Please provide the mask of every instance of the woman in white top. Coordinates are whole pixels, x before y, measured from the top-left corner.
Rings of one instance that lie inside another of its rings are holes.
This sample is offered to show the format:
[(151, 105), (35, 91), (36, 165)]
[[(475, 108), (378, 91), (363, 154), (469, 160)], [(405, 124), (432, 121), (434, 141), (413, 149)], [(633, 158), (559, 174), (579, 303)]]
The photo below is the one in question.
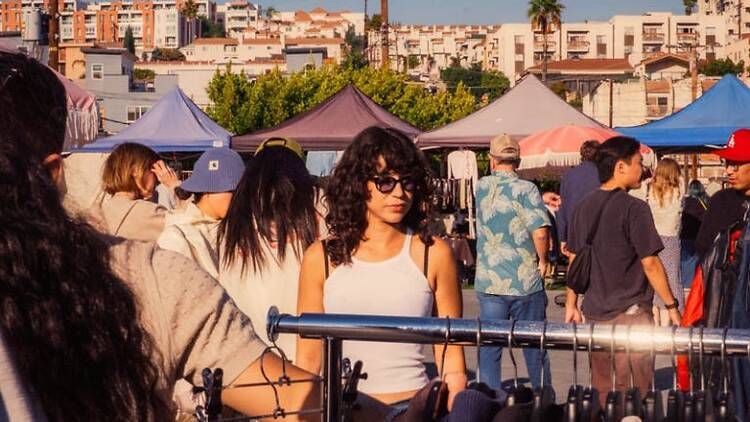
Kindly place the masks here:
[[(314, 180), (306, 168), (301, 147), (291, 139), (272, 138), (263, 143), (249, 163), (235, 193), (227, 215), (219, 227), (219, 240), (221, 247), (221, 264), (219, 280), (242, 312), (249, 316), (258, 335), (270, 345), (265, 327), (267, 314), (270, 307), (275, 306), (283, 313), (296, 313), (298, 285), (302, 255), (305, 249), (318, 239), (318, 225), (315, 204)], [(295, 358), (296, 338), (293, 334), (281, 334), (277, 343), (291, 361)]]
[[(658, 255), (664, 266), (670, 287), (675, 297), (679, 302), (679, 308), (682, 313), (684, 306), (684, 293), (680, 277), (680, 241), (679, 236), (683, 204), (683, 196), (679, 186), (680, 169), (678, 164), (674, 159), (664, 158), (658, 163), (653, 177), (648, 186), (647, 202), (651, 210), (657, 231), (661, 238), (664, 248)], [(654, 320), (657, 325), (669, 325), (668, 311), (661, 299), (655, 296), (654, 301)]]
[[(328, 215), (326, 219), (330, 234), (326, 242), (316, 242), (305, 252), (300, 279), (298, 313), (311, 312), (412, 316), (418, 317), (439, 316), (462, 317), (462, 299), (452, 252), (447, 243), (428, 234), (427, 227), (430, 208), (430, 186), (426, 159), (409, 138), (394, 130), (371, 127), (360, 133), (346, 150), (327, 185)], [(393, 403), (410, 399), (428, 380), (423, 363), (422, 346), (414, 344), (343, 342), (344, 355), (353, 361), (362, 360), (369, 379), (359, 382), (360, 390), (386, 403)], [(466, 386), (464, 351), (460, 346), (448, 346), (445, 355), (444, 379), (449, 386), (449, 401)], [(317, 374), (321, 367), (320, 340), (298, 339), (297, 365)], [(439, 371), (442, 360), (443, 347), (435, 346), (435, 353)]]
[(244, 162), (238, 153), (226, 147), (208, 149), (195, 163), (192, 174), (177, 190), (178, 195), (183, 201), (193, 197), (184, 208), (167, 213), (165, 229), (157, 241), (160, 247), (178, 252), (194, 260), (208, 273), (215, 278), (219, 278), (218, 227), (219, 223), (227, 214), (235, 190), (245, 169)]

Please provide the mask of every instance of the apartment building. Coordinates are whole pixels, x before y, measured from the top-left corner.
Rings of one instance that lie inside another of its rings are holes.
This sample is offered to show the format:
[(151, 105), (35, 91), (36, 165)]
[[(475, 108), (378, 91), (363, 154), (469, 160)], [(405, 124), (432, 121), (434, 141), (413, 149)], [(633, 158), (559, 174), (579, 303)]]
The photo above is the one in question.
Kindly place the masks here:
[(189, 45), (180, 49), (185, 56), (187, 61), (208, 61), (225, 62), (233, 60), (236, 61), (252, 61), (262, 59), (280, 58), (283, 52), (283, 47), (281, 39), (277, 38), (265, 38), (247, 39), (239, 40), (235, 38), (199, 38)]
[(723, 20), (726, 27), (727, 33), (731, 41), (736, 41), (743, 35), (750, 34), (750, 0), (702, 0), (698, 2), (698, 15), (719, 17)]
[(216, 6), (216, 21), (223, 24), (225, 29), (226, 35), (233, 38), (240, 38), (244, 32), (250, 28), (257, 28), (261, 15), (262, 9), (260, 5), (254, 4), (248, 1), (234, 0)]

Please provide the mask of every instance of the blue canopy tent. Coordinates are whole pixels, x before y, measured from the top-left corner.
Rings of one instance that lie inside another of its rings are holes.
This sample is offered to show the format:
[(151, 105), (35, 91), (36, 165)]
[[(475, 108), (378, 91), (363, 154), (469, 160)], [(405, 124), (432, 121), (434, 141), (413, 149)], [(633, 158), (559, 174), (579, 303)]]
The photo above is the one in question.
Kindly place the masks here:
[(737, 129), (750, 127), (750, 89), (734, 75), (727, 75), (699, 98), (678, 112), (654, 122), (634, 127), (618, 127), (614, 129), (624, 135), (633, 137), (652, 148), (663, 149), (682, 149), (686, 150), (713, 146), (724, 145), (731, 134)]
[(213, 147), (230, 146), (231, 134), (212, 120), (178, 88), (176, 87), (157, 101), (152, 108), (139, 119), (116, 135), (99, 139), (72, 152), (108, 152), (118, 145), (125, 142), (133, 142), (145, 145), (158, 152), (199, 152)]

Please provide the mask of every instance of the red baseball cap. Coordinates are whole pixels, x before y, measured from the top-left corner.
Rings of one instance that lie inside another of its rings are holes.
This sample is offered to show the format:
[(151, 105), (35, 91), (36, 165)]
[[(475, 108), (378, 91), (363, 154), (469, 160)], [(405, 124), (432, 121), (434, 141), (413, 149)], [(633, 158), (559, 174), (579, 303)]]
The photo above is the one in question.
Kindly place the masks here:
[(750, 129), (743, 128), (736, 131), (730, 136), (725, 147), (725, 148), (715, 151), (715, 154), (727, 160), (745, 162), (750, 162)]

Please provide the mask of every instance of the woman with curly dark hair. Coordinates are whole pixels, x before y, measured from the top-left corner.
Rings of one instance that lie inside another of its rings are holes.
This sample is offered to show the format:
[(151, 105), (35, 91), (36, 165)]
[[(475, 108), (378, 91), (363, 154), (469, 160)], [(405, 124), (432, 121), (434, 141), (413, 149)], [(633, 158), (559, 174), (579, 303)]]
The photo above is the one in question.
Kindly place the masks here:
[[(327, 240), (313, 244), (304, 254), (300, 279), (298, 313), (311, 312), (393, 315), (424, 317), (433, 315), (457, 317), (462, 316), (462, 299), (452, 252), (447, 243), (430, 235), (427, 228), (431, 212), (429, 171), (426, 159), (409, 138), (396, 130), (371, 127), (360, 133), (346, 150), (327, 185), (326, 199), (329, 211), (326, 220), (330, 234)], [(395, 403), (409, 400), (428, 380), (423, 363), (424, 359), (420, 345), (352, 342), (345, 342), (343, 354), (353, 361), (362, 360), (369, 379), (360, 381), (360, 389), (386, 403)], [(449, 402), (466, 384), (464, 355), (461, 346), (449, 346), (443, 356), (443, 347), (435, 346), (436, 361), (449, 387)], [(321, 365), (319, 340), (299, 339), (296, 362), (303, 368), (317, 374)]]

